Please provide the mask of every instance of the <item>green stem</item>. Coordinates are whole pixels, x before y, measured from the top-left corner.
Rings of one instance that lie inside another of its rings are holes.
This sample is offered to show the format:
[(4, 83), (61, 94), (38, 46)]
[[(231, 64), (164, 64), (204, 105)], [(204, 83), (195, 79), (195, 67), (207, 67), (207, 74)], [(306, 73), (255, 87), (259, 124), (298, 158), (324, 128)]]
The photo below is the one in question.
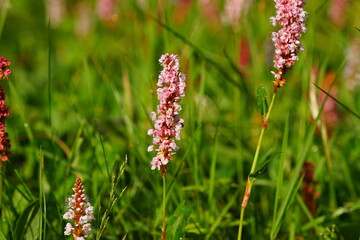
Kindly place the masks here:
[(2, 232), (3, 228), (2, 224), (3, 216), (2, 202), (3, 198), (3, 181), (4, 167), (4, 163), (0, 163), (1, 164), (0, 167), (0, 232)]
[(161, 239), (166, 239), (165, 221), (166, 211), (166, 191), (165, 178), (165, 174), (162, 176), (163, 180), (163, 200), (162, 209), (163, 207), (162, 212), (162, 226)]
[(238, 240), (240, 240), (242, 236), (242, 232), (243, 220), (245, 209), (246, 208), (241, 207), (240, 220), (238, 234)]
[[(269, 109), (263, 120), (263, 123), (261, 131), (256, 149), (251, 169), (249, 175), (254, 172), (256, 167), (259, 155), (261, 145), (264, 133), (267, 127), (267, 124), (273, 107), (275, 98), (276, 96), (276, 92), (274, 92), (272, 96), (271, 102), (269, 108)], [(248, 177), (242, 203), (241, 206), (240, 219), (239, 223), (238, 238), (236, 239), (241, 240), (242, 235), (243, 221), (243, 220), (245, 209), (247, 205), (248, 201), (250, 197), (252, 186), (254, 181), (249, 178), (251, 177)]]

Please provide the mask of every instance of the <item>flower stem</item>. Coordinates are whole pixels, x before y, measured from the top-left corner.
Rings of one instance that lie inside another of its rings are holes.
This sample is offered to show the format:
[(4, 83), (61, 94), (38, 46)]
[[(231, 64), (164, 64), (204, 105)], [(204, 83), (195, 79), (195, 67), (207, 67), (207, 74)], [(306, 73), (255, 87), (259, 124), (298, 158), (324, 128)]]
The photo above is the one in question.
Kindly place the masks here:
[(0, 163), (0, 232), (2, 232), (3, 228), (2, 222), (3, 216), (2, 201), (3, 203), (3, 182), (4, 168), (4, 164), (2, 163)]
[[(275, 98), (276, 97), (276, 93), (274, 90), (269, 108), (269, 109), (263, 120), (263, 123), (258, 142), (251, 169), (249, 175), (254, 172), (256, 167), (259, 155), (261, 145), (264, 133), (267, 127), (267, 124), (273, 107)], [(250, 197), (252, 187), (254, 180), (249, 177), (248, 177), (241, 207), (240, 217), (238, 235), (238, 240), (241, 240), (242, 235), (243, 219), (246, 206)]]
[(166, 240), (166, 236), (165, 221), (166, 211), (165, 213), (166, 209), (166, 191), (165, 178), (165, 174), (162, 176), (163, 180), (163, 200), (162, 209), (163, 207), (162, 212), (162, 226), (161, 230), (162, 230), (161, 234), (161, 238), (162, 240)]

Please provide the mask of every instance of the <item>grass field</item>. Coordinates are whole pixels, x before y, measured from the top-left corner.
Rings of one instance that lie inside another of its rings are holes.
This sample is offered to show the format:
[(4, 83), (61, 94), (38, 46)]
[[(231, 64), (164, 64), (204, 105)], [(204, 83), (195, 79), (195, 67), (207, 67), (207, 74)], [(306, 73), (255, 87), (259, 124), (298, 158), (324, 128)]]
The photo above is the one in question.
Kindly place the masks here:
[[(237, 23), (228, 20), (223, 0), (184, 0), (114, 1), (113, 11), (100, 13), (96, 0), (60, 1), (1, 0), (0, 5), (0, 55), (10, 60), (12, 73), (7, 81), (1, 80), (10, 114), (6, 121), (6, 130), (11, 141), (11, 156), (2, 169), (0, 240), (41, 239), (75, 239), (64, 236), (66, 199), (71, 194), (76, 177), (81, 178), (87, 195), (94, 208), (93, 228), (88, 239), (126, 239), (130, 240), (161, 239), (163, 180), (159, 170), (151, 170), (150, 162), (155, 153), (146, 151), (153, 139), (146, 132), (154, 126), (149, 114), (157, 107), (156, 84), (161, 67), (157, 61), (163, 53), (178, 54), (180, 61), (180, 71), (186, 75), (186, 95), (181, 102), (181, 116), (185, 121), (181, 140), (176, 142), (180, 149), (166, 168), (166, 225), (167, 239), (237, 239), (241, 205), (247, 180), (263, 123), (262, 117), (257, 108), (257, 88), (263, 86), (270, 101), (273, 90), (273, 63), (274, 49), (270, 34), (277, 30), (268, 19), (277, 13), (272, 0), (248, 0)], [(359, 240), (360, 233), (360, 102), (360, 0), (308, 1), (304, 7), (307, 12), (307, 31), (300, 40), (304, 48), (292, 70), (286, 73), (287, 84), (279, 89), (261, 146), (257, 169), (272, 158), (267, 170), (256, 179), (244, 216), (243, 239), (332, 239)], [(314, 84), (331, 94), (339, 103), (327, 97)], [(111, 175), (118, 177), (119, 182), (111, 182)]]

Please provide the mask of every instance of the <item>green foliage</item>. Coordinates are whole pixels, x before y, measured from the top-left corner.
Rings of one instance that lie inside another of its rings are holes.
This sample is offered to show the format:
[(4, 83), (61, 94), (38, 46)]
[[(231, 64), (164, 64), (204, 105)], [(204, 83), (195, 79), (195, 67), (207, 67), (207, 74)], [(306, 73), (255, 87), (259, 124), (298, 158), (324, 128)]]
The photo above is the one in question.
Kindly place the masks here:
[(249, 177), (255, 179), (264, 174), (268, 167), (270, 163), (281, 155), (281, 154), (282, 153), (278, 152), (270, 155), (267, 160), (263, 162), (261, 167), (254, 171), (255, 172), (250, 173)]
[(268, 111), (268, 104), (267, 99), (266, 97), (267, 93), (265, 89), (261, 84), (257, 89), (257, 106), (258, 110), (263, 117), (265, 117)]
[(190, 204), (190, 206), (185, 206), (185, 201), (181, 202), (172, 215), (172, 216), (169, 217), (167, 226), (166, 227), (166, 238), (170, 240), (177, 240), (184, 239), (186, 231), (185, 226), (186, 228), (186, 223), (189, 217), (193, 210), (193, 208)]

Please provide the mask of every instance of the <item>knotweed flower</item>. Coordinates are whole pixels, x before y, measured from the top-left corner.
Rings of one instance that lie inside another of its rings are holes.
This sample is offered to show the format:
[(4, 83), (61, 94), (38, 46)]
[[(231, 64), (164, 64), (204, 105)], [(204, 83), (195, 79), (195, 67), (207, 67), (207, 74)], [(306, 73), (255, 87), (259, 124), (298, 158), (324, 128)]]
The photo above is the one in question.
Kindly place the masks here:
[(66, 12), (64, 0), (46, 0), (47, 16), (51, 21), (51, 24), (55, 26), (57, 26), (60, 24), (64, 17)]
[[(175, 153), (179, 148), (174, 141), (181, 139), (180, 132), (183, 126), (184, 121), (179, 114), (181, 107), (178, 103), (185, 94), (185, 75), (179, 72), (179, 59), (177, 55), (165, 53), (159, 60), (160, 64), (162, 65), (163, 69), (160, 73), (157, 84), (158, 88), (157, 93), (160, 103), (157, 107), (157, 113), (153, 112), (151, 113), (152, 119), (155, 122), (154, 129), (148, 129), (148, 135), (153, 136), (153, 145), (148, 146), (148, 151), (157, 151), (157, 155), (151, 160), (151, 170), (158, 168), (164, 177), (166, 170), (166, 166), (170, 161)], [(159, 147), (155, 147), (156, 144)]]
[(115, 11), (116, 9), (116, 0), (98, 0), (97, 5), (97, 12), (101, 20), (112, 20), (116, 13)]
[(272, 40), (275, 46), (274, 66), (277, 70), (277, 72), (272, 72), (275, 78), (274, 85), (274, 93), (279, 88), (285, 85), (285, 80), (283, 76), (295, 63), (298, 59), (298, 52), (304, 50), (300, 43), (301, 34), (306, 31), (305, 23), (306, 17), (307, 12), (303, 10), (303, 5), (305, 4), (305, 0), (274, 0), (276, 3), (275, 7), (277, 8), (277, 15), (270, 18), (273, 25), (279, 24), (282, 28), (277, 32), (272, 32)]
[[(5, 130), (5, 122), (7, 118), (9, 115), (9, 109), (10, 108), (5, 105), (5, 94), (3, 91), (2, 87), (0, 85), (0, 159), (2, 163), (4, 163), (8, 160), (11, 153), (10, 150), (9, 152), (11, 146), (10, 141), (8, 138), (8, 134)], [(8, 61), (7, 61), (5, 57), (1, 57), (0, 60), (0, 79), (8, 79), (8, 77), (11, 73), (11, 70), (7, 68), (12, 64)]]
[(302, 186), (302, 197), (306, 205), (312, 214), (315, 215), (317, 209), (316, 208), (316, 199), (320, 197), (320, 194), (316, 191), (315, 187), (318, 183), (318, 181), (314, 180), (314, 173), (315, 163), (311, 163), (305, 161), (302, 168), (303, 179)]
[(238, 27), (241, 16), (247, 13), (248, 8), (253, 0), (227, 0), (225, 4), (224, 15), (223, 20), (228, 23), (232, 25), (235, 29)]
[(68, 211), (63, 215), (63, 219), (69, 220), (72, 222), (67, 223), (65, 227), (64, 235), (73, 235), (75, 240), (83, 240), (89, 236), (91, 229), (91, 223), (88, 223), (92, 220), (94, 220), (93, 213), (94, 208), (91, 205), (89, 201), (87, 196), (85, 195), (83, 186), (80, 178), (76, 178), (76, 181), (73, 189), (74, 193), (71, 198), (67, 198), (67, 207)]
[(331, 4), (328, 11), (328, 15), (331, 21), (335, 26), (339, 28), (343, 27), (347, 17), (348, 17), (348, 14), (346, 12), (347, 9), (346, 9), (349, 4), (349, 1), (347, 0), (332, 0)]

